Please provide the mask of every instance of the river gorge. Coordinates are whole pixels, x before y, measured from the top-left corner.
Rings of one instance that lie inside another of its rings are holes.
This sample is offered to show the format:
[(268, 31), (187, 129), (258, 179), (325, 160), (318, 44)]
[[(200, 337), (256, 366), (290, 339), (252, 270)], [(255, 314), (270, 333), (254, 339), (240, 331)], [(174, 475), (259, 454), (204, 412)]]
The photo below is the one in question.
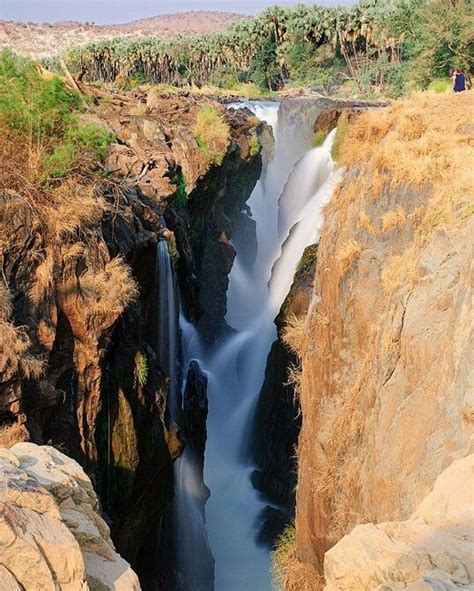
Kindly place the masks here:
[[(5, 545), (0, 560), (0, 589), (34, 589), (15, 557), (20, 546), (40, 572), (37, 589), (113, 589), (120, 591), (231, 591), (389, 589), (469, 589), (474, 576), (468, 520), (462, 517), (470, 492), (451, 484), (464, 481), (473, 461), (467, 446), (473, 423), (470, 398), (470, 233), (473, 219), (464, 186), (447, 199), (442, 179), (414, 181), (406, 161), (426, 162), (423, 141), (431, 141), (431, 118), (444, 127), (442, 102), (388, 104), (305, 97), (278, 100), (226, 100), (146, 90), (112, 91), (83, 84), (92, 97), (82, 119), (103, 124), (115, 137), (100, 171), (103, 179), (91, 194), (86, 174), (73, 186), (57, 185), (57, 203), (32, 205), (20, 188), (1, 190), (2, 248), (1, 327), (13, 344), (4, 349), (0, 385), (0, 486), (15, 518), (4, 520)], [(196, 140), (196, 120), (211, 108), (228, 135)], [(464, 143), (468, 132), (460, 127), (445, 129), (449, 137)], [(72, 559), (60, 562), (61, 549)], [(460, 113), (467, 106), (455, 97)]]

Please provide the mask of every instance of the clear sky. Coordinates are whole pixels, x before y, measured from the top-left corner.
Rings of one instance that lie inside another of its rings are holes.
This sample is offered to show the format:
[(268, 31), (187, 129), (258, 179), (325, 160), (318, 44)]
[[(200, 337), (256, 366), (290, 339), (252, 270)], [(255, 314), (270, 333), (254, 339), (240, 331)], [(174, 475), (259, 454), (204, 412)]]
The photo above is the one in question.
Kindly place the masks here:
[[(91, 21), (102, 24), (118, 23), (163, 14), (189, 10), (218, 10), (251, 14), (255, 13), (268, 6), (277, 4), (287, 6), (305, 3), (301, 0), (0, 0), (0, 20), (10, 20), (30, 22), (51, 22), (63, 20)], [(320, 0), (316, 2), (306, 2), (307, 4), (334, 5), (346, 5), (355, 4), (355, 0)]]

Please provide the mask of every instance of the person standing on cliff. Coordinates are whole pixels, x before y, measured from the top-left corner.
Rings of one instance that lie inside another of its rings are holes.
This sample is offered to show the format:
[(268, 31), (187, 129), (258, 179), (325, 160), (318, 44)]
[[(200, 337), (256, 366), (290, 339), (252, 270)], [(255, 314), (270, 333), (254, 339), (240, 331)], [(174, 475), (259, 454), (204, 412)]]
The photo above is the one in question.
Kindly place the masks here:
[(465, 78), (463, 73), (459, 68), (455, 68), (453, 71), (452, 75), (453, 85), (453, 91), (456, 92), (460, 92), (465, 90)]

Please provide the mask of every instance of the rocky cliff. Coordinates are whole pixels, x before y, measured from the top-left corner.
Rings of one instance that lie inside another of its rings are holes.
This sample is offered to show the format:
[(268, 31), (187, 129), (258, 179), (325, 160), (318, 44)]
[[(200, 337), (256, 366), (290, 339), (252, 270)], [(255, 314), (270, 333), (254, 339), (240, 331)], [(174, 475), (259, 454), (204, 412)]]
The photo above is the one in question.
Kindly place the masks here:
[(302, 430), (299, 438), (295, 560), (289, 559), (282, 577), (287, 589), (316, 589), (324, 586), (322, 575), (326, 577), (327, 589), (431, 589), (464, 588), (474, 582), (472, 568), (472, 506), (456, 497), (461, 472), (467, 477), (463, 487), (472, 487), (472, 478), (466, 458), (473, 429), (472, 372), (472, 254), (473, 218), (472, 184), (466, 164), (472, 156), (472, 128), (468, 116), (471, 95), (421, 96), (358, 116), (337, 140), (340, 144), (340, 162), (347, 170), (325, 213), (325, 224), (320, 241), (309, 313), (293, 336), (301, 361)]
[(117, 553), (111, 540), (108, 526), (100, 516), (98, 499), (90, 480), (78, 464), (54, 448), (26, 443), (19, 443), (10, 448), (0, 448), (0, 589), (7, 591), (26, 589), (46, 590), (139, 591), (140, 587), (137, 577), (128, 564)]
[[(156, 538), (160, 516), (173, 494), (172, 462), (182, 447), (167, 410), (168, 377), (157, 361), (156, 332), (157, 304), (155, 294), (156, 243), (159, 237), (166, 236), (176, 259), (181, 252), (180, 272), (184, 289), (192, 281), (186, 297), (196, 319), (210, 307), (225, 280), (228, 269), (219, 258), (212, 258), (217, 287), (193, 276), (198, 251), (189, 246), (189, 218), (174, 211), (183, 210), (188, 199), (201, 211), (207, 229), (213, 222), (212, 232), (194, 231), (194, 240), (212, 253), (226, 246), (225, 228), (212, 221), (217, 218), (229, 223), (217, 201), (235, 165), (241, 175), (247, 170), (246, 183), (236, 184), (228, 199), (231, 209), (246, 199), (258, 177), (260, 162), (255, 124), (249, 124), (245, 112), (232, 117), (220, 104), (185, 96), (162, 96), (152, 92), (116, 93), (81, 86), (92, 97), (83, 121), (104, 123), (117, 136), (103, 168), (94, 163), (82, 176), (52, 183), (47, 190), (29, 185), (3, 186), (0, 195), (0, 262), (3, 280), (0, 285), (0, 443), (8, 447), (20, 441), (52, 444), (79, 462), (91, 478), (112, 521), (112, 535), (121, 553), (140, 571), (148, 536)], [(196, 127), (201, 111), (220, 123), (226, 134), (196, 138)], [(173, 219), (178, 217), (183, 231), (175, 237), (163, 224), (167, 211)], [(213, 179), (202, 204), (200, 186), (206, 186), (208, 176)]]

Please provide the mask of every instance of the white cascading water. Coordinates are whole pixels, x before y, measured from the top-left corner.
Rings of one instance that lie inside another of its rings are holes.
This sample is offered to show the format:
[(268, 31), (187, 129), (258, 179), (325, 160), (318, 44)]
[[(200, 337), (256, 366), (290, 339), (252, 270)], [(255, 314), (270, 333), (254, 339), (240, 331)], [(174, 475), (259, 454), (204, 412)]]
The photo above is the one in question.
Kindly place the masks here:
[[(173, 464), (174, 482), (174, 497), (168, 512), (171, 529), (169, 538), (166, 543), (172, 544), (171, 556), (173, 563), (171, 567), (174, 572), (174, 583), (180, 590), (193, 591), (208, 591), (213, 574), (212, 558), (206, 531), (203, 508), (207, 496), (198, 467), (199, 463), (193, 445), (185, 445), (183, 453)], [(181, 339), (183, 368), (181, 385), (178, 379), (178, 321), (179, 299), (167, 241), (163, 239), (157, 243), (156, 282), (158, 305), (158, 336), (157, 350), (160, 367), (166, 371), (170, 380), (168, 392), (168, 405), (171, 421), (178, 425), (180, 421), (188, 368), (191, 361), (199, 356), (199, 340), (194, 326), (185, 320), (183, 315), (179, 314), (179, 325), (182, 335)]]
[[(209, 591), (212, 587), (213, 570), (212, 553), (207, 534), (203, 507), (207, 497), (207, 490), (204, 486), (199, 468), (199, 459), (192, 444), (188, 443), (185, 447), (183, 453), (174, 463), (174, 473), (175, 489), (173, 503), (173, 512), (175, 544), (175, 567), (182, 577), (182, 589), (188, 591)], [(195, 327), (180, 314), (179, 322), (181, 330), (181, 334), (183, 369), (181, 391), (183, 394), (186, 384), (187, 372), (191, 362), (201, 357), (199, 340)]]
[(178, 345), (178, 314), (176, 288), (167, 242), (165, 239), (160, 239), (157, 244), (156, 259), (155, 284), (158, 300), (157, 305), (158, 311), (157, 334), (157, 353), (160, 367), (167, 372), (170, 381), (168, 399), (171, 418), (176, 422), (180, 406), (179, 396), (176, 387), (176, 376)]
[(291, 129), (280, 119), (278, 103), (247, 102), (242, 104), (272, 126), (276, 143), (274, 157), (266, 167), (248, 202), (256, 228), (258, 248), (255, 263), (247, 266), (236, 245), (237, 255), (230, 276), (227, 321), (237, 331), (208, 357), (201, 356), (208, 371), (209, 412), (205, 467), (205, 480), (211, 491), (211, 496), (206, 506), (207, 529), (215, 562), (215, 591), (265, 591), (271, 589), (270, 558), (268, 550), (256, 543), (259, 514), (266, 504), (252, 487), (250, 477), (253, 468), (242, 452), (247, 444), (254, 410), (263, 380), (267, 356), (276, 334), (274, 320), (291, 286), (296, 269), (305, 248), (317, 241), (322, 219), (322, 207), (328, 200), (340, 173), (334, 171), (330, 152), (334, 134), (329, 135), (323, 146), (311, 150), (307, 138), (303, 141), (297, 130)]

